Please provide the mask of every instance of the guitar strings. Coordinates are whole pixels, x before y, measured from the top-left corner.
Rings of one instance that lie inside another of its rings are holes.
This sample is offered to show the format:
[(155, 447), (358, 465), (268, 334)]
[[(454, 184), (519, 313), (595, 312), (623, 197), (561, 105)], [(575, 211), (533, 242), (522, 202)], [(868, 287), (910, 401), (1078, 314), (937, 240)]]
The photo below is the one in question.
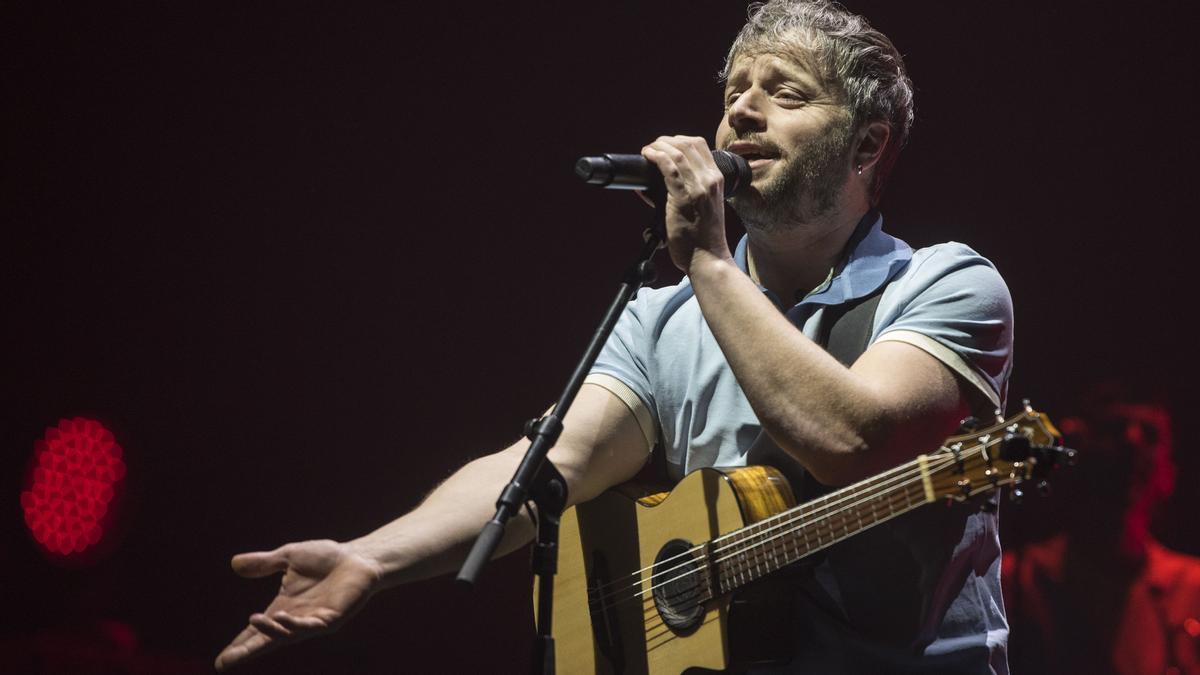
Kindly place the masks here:
[[(753, 537), (760, 537), (796, 522), (802, 517), (811, 518), (816, 512), (806, 514), (798, 513), (793, 515), (791, 509), (752, 524), (744, 529), (751, 529), (775, 520), (779, 521), (770, 526), (757, 529), (751, 533), (739, 534), (738, 530), (713, 539), (714, 542), (732, 538), (732, 543), (712, 549), (714, 553), (722, 552), (738, 544), (748, 541)], [(831, 513), (821, 516), (823, 518), (831, 518), (857, 506), (882, 497), (885, 491), (881, 489), (874, 494), (865, 493), (861, 494), (852, 491), (844, 498), (834, 504), (839, 504), (851, 498), (859, 498), (858, 500)], [(956, 462), (951, 457), (944, 460), (935, 459), (930, 464), (932, 474)], [(925, 478), (920, 475), (918, 480), (910, 480), (900, 484), (887, 487), (887, 491), (894, 493), (899, 488), (907, 489), (922, 482)], [(789, 534), (800, 528), (795, 528), (775, 534), (772, 538), (776, 538), (781, 535)], [(917, 464), (916, 468), (919, 475), (921, 467)]]
[[(779, 520), (771, 529), (776, 529), (793, 523), (800, 519), (820, 521), (834, 516), (847, 509), (843, 508), (831, 513), (826, 513), (852, 499), (862, 497), (854, 492), (864, 484), (876, 482), (874, 493), (869, 499), (875, 499), (902, 486), (912, 485), (914, 481), (905, 480), (920, 474), (920, 465), (914, 461), (877, 476), (839, 490), (840, 498), (826, 501), (813, 507), (811, 503), (799, 506), (772, 517), (773, 520)], [(654, 573), (649, 577), (652, 581), (684, 567), (693, 562), (705, 562), (707, 555), (696, 557), (689, 555), (703, 549), (704, 545), (698, 545), (658, 563), (687, 558), (680, 564)], [(642, 574), (654, 568), (650, 566), (626, 576), (638, 579), (634, 583), (598, 598), (597, 601), (605, 601), (624, 591), (639, 588), (646, 579)], [(617, 580), (593, 589), (593, 593), (610, 587), (621, 581)], [(650, 590), (660, 585), (687, 576), (692, 571), (652, 586)], [(711, 540), (715, 542), (728, 539), (736, 533), (729, 533)], [(904, 473), (879, 481), (883, 476), (898, 472)], [(752, 540), (748, 537), (734, 543), (742, 543)], [(849, 506), (853, 507), (865, 500), (860, 499)], [(761, 537), (767, 530), (751, 535)], [(632, 596), (646, 595), (644, 590)], [(896, 481), (906, 481), (896, 486)], [(786, 519), (780, 520), (781, 516), (790, 516)], [(726, 550), (727, 545), (716, 550)]]
[[(643, 604), (643, 624), (644, 632), (648, 640), (654, 639), (669, 633), (671, 636), (661, 643), (660, 645), (670, 641), (676, 637), (673, 631), (667, 625), (665, 630), (659, 630), (657, 629), (663, 628), (666, 623), (661, 614), (653, 604)], [(936, 464), (938, 465), (929, 472), (931, 476), (940, 472), (952, 464), (957, 464), (959, 460), (944, 455), (930, 466)], [(756, 548), (761, 548), (769, 542), (771, 542), (789, 533), (790, 532), (781, 532), (767, 539), (743, 548), (742, 552)], [(801, 558), (823, 549), (847, 538), (850, 535), (844, 535), (840, 537), (834, 537), (829, 543), (820, 545), (815, 549), (806, 552)], [(970, 490), (965, 493), (965, 497), (973, 497), (991, 490), (995, 487), (985, 485)], [(874, 521), (872, 525), (884, 522), (911, 510), (912, 504), (910, 500), (908, 503), (909, 509), (903, 511), (890, 513), (884, 518)], [(980, 445), (985, 461), (987, 458), (986, 450), (991, 446), (1002, 442), (1001, 438), (994, 441), (986, 441)], [(786, 546), (782, 541), (778, 544), (771, 544), (773, 550), (782, 550), (786, 556), (787, 550)], [(707, 598), (682, 609), (677, 607), (677, 611), (690, 611), (703, 603)], [(848, 510), (848, 507), (822, 517), (825, 519), (830, 519), (842, 511)], [(906, 490), (912, 486), (912, 482), (902, 485)], [(731, 555), (718, 560), (717, 563), (735, 556)], [(776, 515), (776, 517), (790, 513), (791, 510)], [(882, 492), (875, 497), (871, 499), (884, 496)], [(889, 491), (893, 493), (899, 486), (893, 488)], [(651, 631), (659, 631), (651, 636)], [(777, 529), (777, 525), (768, 529)], [(928, 502), (922, 501), (918, 506)], [(744, 541), (748, 541), (751, 537), (747, 537)], [(764, 518), (760, 523), (767, 522)], [(832, 534), (832, 527), (829, 532)], [(658, 586), (651, 586), (652, 589)], [(632, 596), (629, 600), (633, 600)]]
[[(917, 481), (905, 481), (884, 489), (883, 485), (908, 477), (904, 475), (891, 477), (876, 487), (873, 493), (835, 511), (830, 510), (833, 506), (841, 504), (854, 497), (859, 497), (852, 488), (857, 488), (859, 483), (839, 491), (847, 495), (837, 500), (828, 501), (817, 508), (812, 509), (811, 513), (800, 513), (804, 505), (799, 506), (758, 522), (753, 525), (763, 525), (770, 521), (779, 521), (769, 527), (762, 528), (745, 535), (744, 530), (731, 532), (713, 539), (712, 542), (739, 537), (732, 542), (713, 551), (723, 551), (734, 549), (732, 553), (716, 560), (716, 564), (749, 552), (755, 552), (754, 568), (760, 571), (756, 550), (764, 550), (769, 544), (771, 560), (766, 559), (767, 552), (763, 554), (762, 560), (771, 572), (770, 563), (774, 562), (778, 566), (778, 560), (775, 556), (775, 552), (782, 552), (785, 559), (787, 555), (786, 541), (777, 541), (787, 535), (810, 526), (818, 532), (818, 548), (808, 550), (802, 555), (798, 556), (797, 560), (842, 541), (850, 536), (849, 531), (840, 536), (834, 534), (832, 519), (858, 505), (866, 502), (879, 500), (886, 495), (890, 506), (898, 490), (902, 488), (907, 492)], [(644, 601), (643, 612), (643, 626), (647, 636), (651, 636), (649, 631), (663, 627), (665, 621), (652, 603), (654, 598), (650, 597)], [(962, 461), (960, 457), (951, 457), (943, 446), (942, 451), (931, 456), (929, 476), (936, 475), (951, 465)], [(648, 592), (686, 576), (711, 569), (707, 566), (699, 570), (692, 570), (667, 581), (653, 584), (654, 578), (663, 576), (664, 572), (652, 574), (650, 578), (652, 584), (649, 588), (626, 599), (631, 600), (639, 596), (646, 598)], [(905, 494), (907, 507), (899, 512), (891, 511), (884, 518), (878, 518), (866, 527), (884, 522), (909, 511), (914, 508), (910, 495)], [(985, 461), (989, 461), (988, 448), (1001, 442), (1001, 437), (994, 440), (987, 440), (980, 444), (979, 448)], [(890, 473), (895, 473), (914, 467), (919, 468), (919, 462), (912, 462), (861, 483), (874, 481)], [(707, 586), (702, 589), (710, 592), (710, 596), (685, 607), (676, 606), (677, 611), (691, 611), (711, 597), (711, 587)], [(827, 544), (819, 540), (820, 525), (827, 522), (831, 538)], [(994, 489), (994, 485), (967, 490), (964, 496), (972, 497)], [(802, 525), (767, 536), (771, 532), (794, 522), (803, 517), (807, 521)], [(667, 560), (685, 556), (703, 547), (697, 546)], [(709, 554), (704, 554), (692, 560), (705, 563)], [(694, 596), (703, 595), (699, 587), (692, 586), (687, 591), (695, 590)], [(754, 571), (750, 569), (746, 560), (745, 573), (753, 578)], [(816, 519), (811, 519), (814, 515), (823, 511), (830, 511)], [(811, 542), (805, 537), (806, 545), (811, 547)], [(606, 599), (617, 594), (613, 593), (600, 599)], [(855, 533), (863, 529), (860, 516), (860, 526)], [(661, 631), (655, 636), (659, 636), (670, 631)], [(926, 501), (922, 500), (916, 506), (924, 505)], [(611, 587), (611, 583), (596, 588)], [(637, 576), (641, 574), (642, 570), (630, 576)], [(1041, 424), (1042, 431), (1050, 435)], [(683, 565), (678, 565), (670, 569), (677, 569)], [(794, 543), (793, 552), (798, 553)], [(740, 543), (749, 545), (739, 547)], [(678, 595), (686, 595), (686, 591)]]
[[(666, 639), (663, 644), (670, 641), (676, 637), (673, 630), (671, 630), (653, 602), (653, 598), (647, 598), (643, 604), (643, 631), (648, 641), (660, 638), (666, 635)], [(675, 605), (677, 611), (684, 612), (689, 612), (702, 605), (711, 597), (698, 597), (704, 595), (701, 593), (696, 593), (697, 600), (684, 606), (680, 605)], [(897, 490), (902, 487), (906, 489), (912, 486), (913, 482), (896, 486), (889, 490), (889, 500), (894, 497)], [(807, 555), (832, 545), (842, 539), (834, 538), (830, 542), (808, 552)], [(883, 522), (908, 511), (900, 511), (902, 512), (889, 514), (889, 516), (875, 522)], [(939, 466), (934, 470), (939, 472), (954, 461), (948, 462), (938, 462)], [(823, 517), (827, 520), (830, 519), (838, 513), (834, 512)], [(762, 542), (751, 547), (745, 547), (748, 549), (757, 547), (761, 548)], [(773, 544), (772, 546), (778, 549), (779, 545)], [(882, 492), (877, 497), (885, 496)], [(703, 590), (708, 591), (707, 586)], [(632, 601), (633, 597), (627, 599)], [(786, 553), (786, 546), (783, 551)], [(908, 505), (911, 506), (911, 500)], [(653, 588), (660, 584), (656, 584)]]
[[(731, 554), (717, 560), (718, 563), (732, 558), (740, 554), (757, 549), (761, 549), (769, 542), (773, 542), (783, 536), (808, 525), (806, 524), (788, 531), (782, 532), (764, 539), (761, 532), (757, 532), (738, 540), (733, 544), (725, 547), (721, 550), (732, 548), (738, 544), (752, 542), (750, 545), (741, 547)], [(848, 506), (822, 516), (820, 521), (830, 520), (834, 517), (850, 509), (859, 504), (878, 499), (884, 495), (886, 491), (880, 490), (875, 494), (859, 500)], [(937, 464), (930, 472), (931, 475), (940, 471), (951, 465), (958, 463), (958, 459), (945, 454), (939, 458), (935, 458), (931, 465)], [(654, 583), (647, 589), (628, 598), (625, 600), (632, 600), (639, 596), (646, 597), (647, 592), (666, 584), (696, 573), (697, 569), (677, 576), (664, 582)], [(805, 552), (804, 557), (846, 539), (848, 535), (839, 536), (834, 535), (828, 543), (821, 544), (816, 548)], [(899, 488), (907, 489), (919, 481), (909, 481), (891, 487), (887, 490), (889, 502)], [(795, 522), (799, 517), (792, 517), (784, 521), (762, 531), (764, 532), (776, 529), (785, 524)], [(890, 513), (887, 517), (877, 520), (873, 524), (885, 522), (896, 516), (901, 515), (907, 511), (896, 512)], [(1000, 442), (1001, 438), (994, 441), (986, 441), (980, 445), (980, 449), (986, 453), (987, 448)], [(786, 556), (786, 546), (772, 545), (773, 551), (782, 550)], [(689, 611), (702, 603), (694, 603), (688, 607), (679, 609), (679, 611)], [(648, 610), (658, 614), (653, 605), (648, 608), (644, 606), (644, 615)], [(987, 486), (973, 491), (971, 495), (986, 491)], [(777, 515), (773, 518), (794, 513), (792, 509)], [(704, 562), (708, 555), (703, 555), (695, 560)], [(753, 572), (747, 567), (745, 572), (753, 577)], [(717, 539), (729, 538), (729, 533)], [(651, 580), (663, 573), (651, 575)], [(847, 500), (842, 498), (841, 503)], [(812, 514), (799, 514), (803, 516)], [(908, 506), (912, 506), (910, 500)], [(758, 564), (756, 560), (755, 564), (756, 568)], [(829, 532), (832, 534), (832, 527)]]
[[(631, 601), (640, 595), (644, 598), (643, 605), (643, 622), (645, 630), (652, 630), (662, 625), (665, 621), (661, 616), (653, 602), (653, 598), (647, 596), (646, 590), (625, 599), (627, 601)], [(743, 547), (737, 552), (743, 552), (763, 547), (768, 542), (774, 541), (787, 532), (773, 536), (764, 541), (760, 541), (748, 546)], [(839, 542), (847, 538), (844, 534), (842, 537), (834, 537), (827, 543), (820, 545), (816, 548), (806, 552), (804, 557)], [(685, 606), (676, 606), (676, 610), (682, 612), (687, 612), (693, 610), (704, 602), (711, 598), (711, 595)], [(910, 481), (891, 487), (887, 492), (890, 501), (895, 495), (896, 491), (902, 488), (907, 489), (913, 485), (918, 481)], [(949, 457), (944, 460), (936, 462), (938, 465), (931, 473), (938, 472), (954, 463), (958, 460)], [(650, 591), (663, 585), (697, 572), (698, 571), (690, 571), (665, 582), (653, 584), (647, 591)], [(828, 520), (845, 511), (849, 510), (853, 505), (825, 515), (821, 520)], [(908, 511), (902, 511), (900, 512), (894, 512), (885, 517), (874, 522), (881, 523)], [(884, 496), (885, 492), (881, 491), (877, 495), (864, 499), (860, 499), (857, 503), (862, 503), (873, 499), (877, 499)], [(772, 544), (772, 548), (776, 550), (780, 550), (780, 545)], [(726, 560), (737, 554), (736, 551), (734, 555), (728, 556), (721, 560)], [(747, 567), (747, 573), (753, 576), (751, 571)], [(750, 537), (742, 541), (751, 541)], [(786, 546), (781, 549), (786, 553)], [(651, 580), (655, 577), (660, 575), (652, 575)], [(657, 619), (658, 623), (652, 626), (652, 625)], [(700, 556), (701, 560), (707, 556)], [(698, 597), (704, 593), (697, 593)], [(623, 601), (619, 601), (613, 604), (618, 604)], [(912, 507), (911, 500), (908, 505)]]
[[(766, 538), (759, 533), (749, 535), (745, 538), (725, 547), (720, 550), (734, 549), (732, 553), (713, 561), (716, 563), (727, 561), (745, 553), (763, 549), (766, 544), (777, 540), (800, 529), (811, 526), (819, 530), (821, 525), (841, 514), (860, 504), (879, 499), (884, 496), (882, 492), (854, 502), (846, 507), (806, 522), (801, 526)], [(803, 557), (824, 549), (847, 538), (847, 535), (833, 535), (830, 527), (831, 536), (830, 540), (806, 551)], [(890, 502), (900, 489), (907, 489), (920, 481), (912, 481), (889, 489), (887, 494)], [(753, 564), (758, 569), (759, 562), (756, 558), (753, 562), (747, 560), (742, 575), (754, 577), (755, 570), (751, 570), (749, 565)], [(684, 573), (672, 579), (652, 584), (648, 590), (652, 590), (662, 585), (685, 577), (688, 573)], [(891, 513), (887, 516), (877, 520), (872, 524), (885, 522), (895, 516), (902, 515), (905, 511)], [(786, 555), (786, 546), (772, 546), (771, 551), (783, 551)], [(706, 559), (708, 555), (699, 557), (700, 561)], [(737, 544), (749, 543), (738, 548)], [(764, 557), (762, 562), (769, 564)], [(652, 580), (659, 575), (652, 575)], [(778, 525), (769, 529), (777, 529)], [(797, 520), (793, 518), (789, 522)], [(761, 569), (756, 570), (761, 573)]]
[[(907, 489), (919, 481), (907, 480), (920, 473), (920, 464), (914, 461), (839, 491), (842, 495), (836, 499), (826, 501), (814, 507), (811, 503), (800, 506), (755, 523), (760, 526), (776, 520), (773, 525), (758, 530), (748, 535), (735, 532), (715, 538), (713, 542), (727, 540), (739, 535), (743, 537), (712, 551), (723, 552), (735, 547), (734, 552), (716, 561), (726, 560), (741, 553), (760, 548), (763, 544), (795, 531), (791, 530), (768, 537), (769, 533), (803, 519), (806, 525), (819, 530), (821, 524), (860, 504), (887, 496), (891, 502), (900, 488)], [(656, 581), (692, 563), (700, 564), (707, 562), (708, 554), (697, 556), (690, 555), (704, 548), (702, 544), (658, 563), (685, 557), (684, 563), (650, 574), (651, 586), (630, 596), (610, 603), (606, 602), (625, 591), (640, 588), (646, 579), (642, 574), (654, 566), (646, 567), (627, 576), (638, 578), (636, 582), (618, 590), (597, 596), (599, 592), (609, 589), (621, 580), (611, 582), (592, 589), (593, 601), (614, 605), (646, 594), (663, 585), (703, 571), (695, 568), (663, 581)], [(855, 491), (866, 483), (874, 483), (872, 492), (865, 497)], [(939, 465), (935, 470), (940, 470), (955, 461), (946, 455), (944, 460), (935, 459), (933, 463)], [(830, 542), (808, 552), (814, 552), (839, 540), (834, 534)], [(842, 506), (853, 500), (848, 506)]]
[[(909, 478), (915, 473), (919, 474), (921, 467), (914, 461), (897, 467), (871, 479), (863, 480), (828, 496), (841, 495), (838, 499), (825, 501), (815, 507), (812, 502), (798, 506), (772, 517), (774, 519), (790, 514), (805, 518), (809, 518), (820, 515), (824, 517), (822, 512), (840, 505), (846, 501), (857, 497), (853, 489), (873, 481), (878, 483), (879, 495), (895, 481)], [(661, 570), (655, 574), (660, 576), (677, 570), (696, 560), (691, 554), (704, 549), (704, 543), (693, 547), (671, 557), (626, 575), (622, 578), (598, 586), (591, 592), (596, 593), (610, 588), (626, 579), (635, 579), (634, 583), (596, 599), (604, 600), (621, 591), (640, 587), (645, 578), (642, 574), (652, 570), (654, 566), (684, 558), (683, 562), (673, 567)], [(729, 533), (711, 540), (715, 542), (730, 538), (733, 533)], [(778, 527), (795, 521), (791, 520), (779, 523)], [(905, 472), (901, 475), (888, 477), (889, 474)], [(809, 511), (801, 513), (807, 506)]]
[[(847, 500), (857, 496), (852, 492), (866, 484), (875, 482), (878, 490), (889, 486), (889, 482), (910, 477), (914, 471), (919, 472), (921, 466), (914, 460), (878, 475), (843, 488), (832, 494), (793, 508), (771, 517), (773, 519), (800, 511), (810, 506), (812, 511), (798, 515), (809, 517), (820, 513), (824, 510), (838, 505)], [(655, 565), (686, 557), (703, 548), (702, 543), (662, 561), (656, 561)], [(636, 578), (644, 581), (641, 575), (655, 567), (651, 565), (625, 575), (626, 578)], [(622, 582), (622, 577), (596, 587), (593, 592), (608, 588)], [(721, 541), (735, 535), (737, 533), (728, 533), (712, 539), (712, 542)], [(890, 476), (888, 475), (906, 471), (905, 475)], [(678, 566), (659, 572), (666, 573), (678, 568)], [(831, 501), (827, 498), (839, 495), (839, 499)], [(815, 505), (815, 501), (825, 500), (819, 505)]]
[[(653, 598), (647, 598), (643, 604), (643, 624), (648, 636), (650, 631), (662, 627), (665, 622), (657, 608), (653, 603)], [(686, 612), (693, 610), (708, 600), (710, 596), (708, 596), (686, 605), (676, 605), (677, 611)], [(907, 483), (892, 487), (888, 492), (889, 499), (895, 496), (896, 491), (902, 487), (906, 489), (912, 486), (916, 481), (911, 481)], [(809, 551), (807, 555), (832, 545), (841, 539), (835, 537), (827, 543)], [(905, 511), (889, 514), (889, 516), (875, 522), (883, 522)], [(823, 520), (828, 520), (839, 514), (839, 511), (823, 516)], [(761, 542), (752, 546), (745, 547), (746, 550), (763, 547)], [(655, 584), (651, 588), (656, 588), (662, 584)], [(881, 492), (876, 498), (884, 496)], [(627, 599), (633, 600), (636, 595)], [(697, 597), (703, 593), (696, 593)], [(681, 578), (687, 574), (676, 577)], [(861, 502), (870, 500), (858, 500)], [(772, 545), (778, 549), (778, 545)], [(707, 586), (702, 590), (708, 590)]]

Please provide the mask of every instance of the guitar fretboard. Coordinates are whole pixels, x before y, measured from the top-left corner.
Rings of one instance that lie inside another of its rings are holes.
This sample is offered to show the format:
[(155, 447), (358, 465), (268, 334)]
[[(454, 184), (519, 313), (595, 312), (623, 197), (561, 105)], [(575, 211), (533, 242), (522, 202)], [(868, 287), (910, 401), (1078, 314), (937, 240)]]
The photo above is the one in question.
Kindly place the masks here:
[(846, 487), (804, 504), (712, 540), (706, 552), (711, 569), (716, 571), (717, 592), (724, 594), (846, 539), (867, 528), (887, 521), (931, 501), (923, 481), (921, 460), (914, 460), (891, 471)]

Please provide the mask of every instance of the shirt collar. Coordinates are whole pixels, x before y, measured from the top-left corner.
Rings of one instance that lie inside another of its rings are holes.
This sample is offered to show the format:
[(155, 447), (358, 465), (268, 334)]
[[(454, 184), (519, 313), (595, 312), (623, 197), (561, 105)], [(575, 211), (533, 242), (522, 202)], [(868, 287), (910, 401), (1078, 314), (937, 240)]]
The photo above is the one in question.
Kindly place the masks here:
[[(799, 304), (838, 305), (871, 295), (894, 277), (912, 258), (912, 249), (907, 243), (882, 231), (883, 217), (877, 209), (870, 209), (856, 226), (855, 232), (847, 242), (845, 254), (831, 272), (832, 277), (803, 299)], [(739, 268), (748, 274), (748, 237), (744, 235), (736, 247), (734, 258)]]

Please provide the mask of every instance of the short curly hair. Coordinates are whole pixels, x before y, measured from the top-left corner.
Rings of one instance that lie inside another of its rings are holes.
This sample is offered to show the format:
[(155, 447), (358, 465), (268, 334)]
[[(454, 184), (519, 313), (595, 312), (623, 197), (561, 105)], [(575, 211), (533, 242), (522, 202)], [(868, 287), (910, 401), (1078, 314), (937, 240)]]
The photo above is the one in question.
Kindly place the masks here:
[(853, 129), (873, 120), (889, 123), (891, 135), (872, 176), (871, 203), (878, 203), (885, 183), (908, 137), (914, 118), (913, 88), (901, 55), (887, 36), (872, 27), (864, 17), (852, 13), (839, 3), (828, 0), (771, 0), (750, 5), (747, 22), (733, 42), (720, 75), (721, 81), (727, 80), (733, 63), (738, 57), (769, 53), (804, 53), (819, 70), (819, 75), (839, 89), (853, 118)]

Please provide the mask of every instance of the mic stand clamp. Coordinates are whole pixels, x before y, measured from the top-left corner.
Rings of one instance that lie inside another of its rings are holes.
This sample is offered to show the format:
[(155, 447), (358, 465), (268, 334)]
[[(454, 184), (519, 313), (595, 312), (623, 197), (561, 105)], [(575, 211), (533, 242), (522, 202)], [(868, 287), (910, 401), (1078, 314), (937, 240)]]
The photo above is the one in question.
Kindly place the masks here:
[(545, 416), (527, 421), (524, 433), (531, 443), (512, 479), (498, 497), (496, 514), (485, 524), (460, 570), (456, 581), (473, 587), (487, 561), (492, 557), (502, 538), (506, 522), (531, 500), (536, 507), (537, 538), (532, 555), (532, 568), (538, 580), (537, 632), (532, 663), (534, 674), (553, 675), (556, 669), (552, 631), (553, 576), (557, 568), (558, 529), (561, 515), (567, 502), (567, 486), (564, 478), (547, 458), (547, 454), (557, 441), (562, 431), (562, 421), (625, 307), (640, 287), (653, 281), (656, 274), (652, 258), (665, 240), (665, 189), (645, 191), (655, 205), (652, 224), (645, 234), (643, 247), (637, 260), (627, 270), (617, 292), (554, 408)]

